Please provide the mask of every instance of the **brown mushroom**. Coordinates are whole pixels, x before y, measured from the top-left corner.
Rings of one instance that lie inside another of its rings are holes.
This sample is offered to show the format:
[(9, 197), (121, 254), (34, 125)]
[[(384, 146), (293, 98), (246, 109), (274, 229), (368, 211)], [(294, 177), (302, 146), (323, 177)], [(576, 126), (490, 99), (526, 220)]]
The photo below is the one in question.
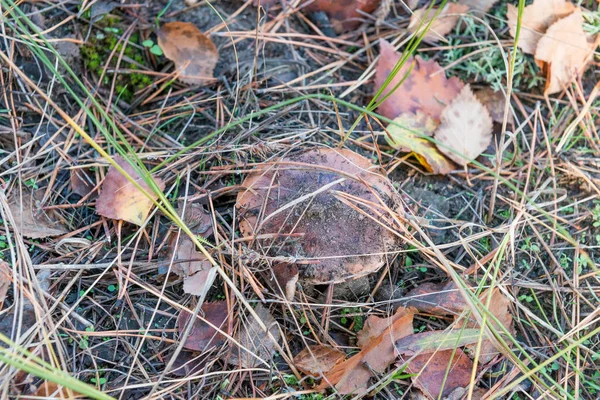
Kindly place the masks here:
[(248, 239), (251, 247), (267, 256), (296, 258), (300, 281), (314, 284), (339, 282), (366, 275), (379, 269), (385, 263), (385, 253), (397, 245), (397, 237), (388, 228), (390, 220), (388, 210), (396, 206), (397, 198), (390, 181), (366, 158), (346, 149), (331, 149), (321, 148), (286, 157), (272, 163), (266, 163), (248, 176), (243, 183), (245, 189), (237, 195), (237, 204), (239, 225), (242, 235)]

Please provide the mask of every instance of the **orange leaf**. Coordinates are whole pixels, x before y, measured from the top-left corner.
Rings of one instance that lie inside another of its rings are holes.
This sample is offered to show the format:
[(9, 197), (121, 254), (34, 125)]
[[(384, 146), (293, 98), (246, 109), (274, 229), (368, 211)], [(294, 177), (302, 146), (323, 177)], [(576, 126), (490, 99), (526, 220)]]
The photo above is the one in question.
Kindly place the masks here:
[(462, 14), (466, 13), (470, 8), (465, 5), (453, 3), (447, 3), (435, 18), (438, 8), (429, 8), (427, 7), (415, 10), (411, 16), (408, 30), (420, 36), (424, 29), (428, 26), (430, 21), (435, 17), (428, 30), (423, 36), (423, 41), (431, 43), (435, 43), (451, 32), (457, 24)]
[[(458, 94), (464, 85), (457, 77), (447, 79), (442, 68), (434, 60), (426, 61), (417, 56), (416, 58), (410, 57), (387, 86), (382, 93), (382, 98), (400, 83), (412, 65), (413, 69), (404, 81), (378, 108), (378, 112), (385, 117), (393, 119), (403, 113), (415, 113), (420, 110), (436, 119), (440, 118), (443, 110)], [(395, 51), (392, 45), (386, 41), (382, 40), (380, 57), (377, 65), (375, 77), (375, 93), (381, 88), (396, 64), (400, 60), (401, 54)]]
[[(567, 16), (575, 10), (575, 6), (569, 0), (535, 0), (532, 4), (524, 8), (521, 23), (521, 28), (517, 45), (526, 53), (531, 54), (535, 53), (538, 42), (546, 31), (548, 27), (558, 20)], [(510, 35), (514, 38), (516, 34), (518, 15), (518, 8), (512, 4), (508, 4), (507, 15)]]
[(335, 365), (339, 363), (345, 358), (345, 354), (338, 350), (328, 346), (318, 345), (314, 345), (306, 348), (299, 353), (294, 358), (294, 364), (297, 368), (299, 370), (308, 375), (315, 376), (317, 377), (330, 371)]
[(315, 0), (304, 8), (308, 11), (316, 12), (321, 11), (327, 14), (334, 29), (338, 33), (350, 31), (359, 27), (363, 20), (365, 20), (364, 13), (370, 14), (377, 9), (381, 0)]
[(382, 374), (394, 361), (397, 355), (394, 349), (394, 342), (413, 333), (413, 327), (412, 323), (414, 311), (410, 309), (399, 308), (396, 313), (398, 316), (393, 323), (378, 336), (372, 339), (365, 348), (358, 353), (341, 363), (336, 365), (325, 377), (318, 390), (324, 390), (333, 384), (340, 394), (362, 394), (368, 386), (369, 379), (373, 376), (372, 370)]
[(194, 24), (185, 22), (170, 22), (163, 25), (157, 33), (158, 43), (164, 54), (167, 58), (174, 62), (177, 69), (181, 71), (179, 78), (182, 82), (195, 85), (203, 85), (209, 83), (214, 80), (213, 73), (219, 57), (217, 48), (213, 42), (197, 28)]
[[(154, 202), (158, 197), (135, 171), (131, 165), (122, 157), (119, 155), (114, 157), (114, 161), (146, 191), (152, 198), (151, 200), (114, 167), (110, 167), (102, 184), (100, 193), (96, 203), (96, 212), (100, 215), (110, 219), (123, 220), (141, 226), (148, 216)], [(162, 191), (166, 185), (160, 178), (156, 178), (155, 183)]]
[(535, 55), (536, 61), (541, 62), (545, 69), (547, 78), (545, 91), (545, 95), (561, 92), (565, 86), (570, 84), (574, 78), (581, 75), (587, 66), (597, 45), (593, 38), (591, 42), (583, 29), (583, 18), (581, 9), (577, 8), (572, 14), (556, 22), (549, 27), (546, 33), (539, 41)]

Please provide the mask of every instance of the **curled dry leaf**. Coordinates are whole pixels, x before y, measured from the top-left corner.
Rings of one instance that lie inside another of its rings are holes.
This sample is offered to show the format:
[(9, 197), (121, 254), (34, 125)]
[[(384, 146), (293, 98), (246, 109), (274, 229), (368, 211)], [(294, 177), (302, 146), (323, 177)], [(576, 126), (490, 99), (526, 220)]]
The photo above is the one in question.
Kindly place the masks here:
[(54, 211), (44, 211), (41, 205), (44, 192), (40, 190), (32, 192), (27, 189), (19, 190), (18, 188), (13, 191), (8, 205), (15, 223), (14, 230), (18, 233), (27, 238), (38, 239), (59, 236), (68, 232), (62, 223), (59, 215)]
[(441, 123), (434, 135), (435, 139), (439, 142), (437, 145), (439, 150), (456, 163), (465, 166), (486, 150), (491, 142), (493, 127), (493, 121), (487, 109), (477, 99), (467, 84), (447, 108), (442, 111)]
[[(567, 16), (575, 10), (575, 7), (570, 0), (534, 0), (533, 3), (524, 8), (521, 23), (521, 29), (517, 45), (526, 53), (531, 54), (535, 53), (539, 41), (550, 25), (558, 20)], [(518, 18), (518, 7), (508, 3), (507, 18), (511, 36), (514, 38), (516, 34)]]
[(561, 19), (550, 26), (543, 37), (539, 40), (535, 54), (536, 61), (541, 64), (546, 74), (546, 85), (544, 93), (547, 95), (560, 92), (576, 78), (582, 74), (590, 61), (597, 43), (595, 38), (588, 38), (583, 29), (584, 22), (581, 9), (577, 8), (573, 13), (566, 17)]
[(446, 174), (454, 170), (454, 165), (438, 151), (434, 143), (423, 136), (431, 136), (437, 128), (439, 124), (434, 118), (419, 110), (415, 113), (406, 112), (397, 117), (386, 129), (386, 139), (391, 146), (402, 151), (408, 151), (412, 152), (423, 166), (430, 172), (438, 174)]
[(238, 194), (237, 203), (240, 231), (246, 237), (253, 237), (255, 243), (270, 249), (270, 255), (297, 258), (308, 258), (309, 262), (297, 261), (300, 280), (312, 283), (340, 282), (350, 278), (356, 278), (378, 270), (385, 261), (384, 254), (396, 245), (396, 237), (380, 224), (389, 225), (385, 218), (385, 206), (393, 207), (397, 204), (396, 195), (390, 182), (369, 160), (349, 150), (321, 148), (304, 152), (264, 165), (249, 175), (242, 184), (246, 189)]
[[(493, 121), (499, 123), (503, 123), (504, 117), (504, 112), (506, 100), (505, 94), (501, 91), (495, 91), (489, 87), (485, 87), (476, 91), (475, 95), (480, 102), (487, 108)], [(507, 124), (513, 124), (514, 122), (513, 114), (509, 111), (507, 115)]]
[(432, 400), (442, 398), (449, 396), (457, 389), (466, 387), (470, 384), (473, 365), (472, 361), (459, 347), (456, 351), (452, 350), (439, 351), (431, 354), (427, 354), (419, 355), (411, 359), (405, 371), (416, 376), (411, 377), (415, 386), (420, 389), (427, 398)]
[(363, 14), (369, 14), (376, 10), (381, 0), (314, 0), (305, 7), (306, 11), (317, 12), (321, 11), (326, 13), (329, 18), (331, 24), (336, 32), (341, 33), (353, 30), (359, 27), (362, 22), (365, 18)]
[(419, 312), (438, 316), (451, 315), (460, 315), (467, 305), (463, 297), (451, 280), (445, 283), (437, 284), (428, 282), (420, 285), (406, 294), (405, 298), (407, 299), (404, 304), (408, 306), (416, 308)]
[[(402, 83), (378, 108), (378, 113), (392, 120), (403, 113), (416, 113), (420, 110), (439, 121), (443, 110), (459, 93), (464, 85), (458, 78), (454, 77), (447, 79), (442, 68), (434, 60), (426, 61), (417, 56), (409, 58), (382, 93), (382, 98), (401, 82), (405, 75), (410, 71), (410, 73)], [(388, 41), (382, 40), (380, 44), (381, 49), (380, 56), (376, 69), (375, 80), (375, 94), (381, 88), (401, 56)]]
[[(111, 165), (101, 186), (101, 190), (98, 198), (96, 202), (96, 213), (109, 219), (123, 220), (141, 226), (147, 218), (153, 205), (153, 201), (157, 199), (158, 195), (154, 193), (141, 177), (137, 174), (133, 167), (121, 156), (117, 155), (113, 160), (153, 198), (149, 198), (113, 166)], [(153, 179), (161, 191), (165, 186), (164, 182), (159, 178)]]
[(276, 321), (267, 308), (258, 303), (253, 309), (267, 329), (269, 333), (265, 332), (260, 323), (250, 314), (241, 323), (235, 338), (242, 347), (238, 347), (236, 344), (232, 343), (232, 351), (227, 361), (231, 364), (245, 368), (251, 368), (255, 367), (261, 363), (257, 356), (268, 364), (269, 364), (276, 345), (281, 339), (280, 331)]
[(180, 72), (179, 78), (182, 82), (194, 85), (204, 85), (214, 80), (214, 69), (218, 61), (218, 51), (214, 43), (193, 24), (185, 22), (170, 22), (163, 25), (157, 33), (158, 43), (165, 56), (172, 61)]
[(363, 394), (368, 386), (368, 383), (374, 372), (383, 373), (395, 361), (397, 354), (394, 350), (394, 342), (413, 333), (413, 310), (400, 307), (397, 311), (394, 322), (378, 336), (371, 339), (365, 347), (358, 353), (341, 363), (336, 365), (330, 372), (326, 374), (324, 379), (317, 389), (323, 390), (333, 385), (340, 394)]
[[(513, 319), (509, 309), (511, 302), (499, 289), (495, 289), (492, 293), (492, 297), (490, 303), (489, 311), (502, 325), (507, 331), (512, 332), (512, 323)], [(498, 353), (493, 344), (490, 340), (484, 340), (481, 347), (479, 360), (482, 365), (489, 363)], [(467, 328), (476, 328), (479, 330), (479, 323), (473, 320), (472, 314), (470, 320), (461, 319), (456, 322), (456, 329), (461, 329), (464, 325)], [(498, 324), (492, 318), (488, 317), (487, 319), (500, 333), (502, 331)], [(488, 294), (484, 293), (480, 297), (481, 304), (486, 304)], [(476, 344), (466, 346), (475, 355)]]
[[(198, 315), (202, 318), (197, 317), (192, 320), (192, 325), (191, 330), (184, 343), (183, 347), (190, 350), (199, 351), (204, 351), (208, 348), (221, 345), (225, 342), (225, 336), (212, 326), (218, 327), (221, 331), (227, 332), (228, 307), (226, 301), (218, 301), (220, 302), (204, 303), (201, 307), (201, 311)], [(193, 314), (184, 309), (180, 314), (177, 320), (177, 329), (181, 337), (184, 333), (193, 316)]]
[(432, 19), (433, 21), (423, 36), (424, 42), (435, 43), (444, 39), (456, 26), (462, 14), (466, 13), (470, 9), (467, 5), (452, 3), (447, 3), (442, 10), (438, 12), (438, 8), (431, 8), (425, 7), (414, 11), (410, 19), (408, 30), (420, 36), (427, 27)]
[(328, 346), (320, 345), (314, 345), (306, 348), (299, 353), (294, 358), (294, 364), (296, 368), (305, 374), (318, 377), (328, 372), (336, 365), (344, 360), (346, 354), (336, 349)]

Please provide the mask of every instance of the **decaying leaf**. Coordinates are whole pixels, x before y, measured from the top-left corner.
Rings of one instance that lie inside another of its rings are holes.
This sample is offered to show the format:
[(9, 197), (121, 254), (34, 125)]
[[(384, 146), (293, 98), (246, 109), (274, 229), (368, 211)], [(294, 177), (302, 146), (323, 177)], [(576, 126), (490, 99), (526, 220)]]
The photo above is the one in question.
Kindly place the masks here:
[[(208, 357), (204, 354), (200, 354), (190, 351), (182, 350), (177, 355), (177, 356), (173, 362), (171, 370), (169, 370), (169, 374), (179, 377), (188, 377), (199, 372), (205, 365)], [(169, 361), (173, 358), (173, 353), (168, 356)]]
[[(225, 336), (200, 318), (194, 318), (191, 330), (183, 346), (187, 349), (197, 351), (203, 351), (209, 348), (223, 344), (225, 340)], [(228, 307), (226, 301), (220, 301), (211, 303), (204, 303), (201, 307), (201, 312), (198, 314), (204, 319), (222, 331), (227, 332)], [(184, 310), (180, 314), (177, 320), (177, 328), (180, 335), (183, 335), (190, 320), (194, 315), (189, 312)]]
[(43, 210), (40, 203), (43, 197), (43, 191), (39, 191), (32, 192), (27, 189), (22, 189), (22, 197), (20, 189), (16, 188), (12, 193), (9, 203), (9, 208), (14, 219), (15, 223), (14, 231), (22, 236), (34, 239), (38, 239), (59, 236), (68, 232), (66, 228), (62, 224), (56, 212)]
[(340, 394), (362, 394), (368, 386), (369, 379), (374, 377), (373, 372), (382, 373), (393, 363), (396, 358), (397, 354), (394, 350), (394, 342), (413, 333), (413, 310), (400, 307), (396, 312), (397, 316), (394, 322), (377, 337), (372, 339), (361, 351), (343, 362), (336, 365), (330, 372), (326, 374), (324, 379), (317, 389), (322, 390), (334, 385), (337, 390)]
[[(401, 82), (405, 75), (410, 71), (410, 73), (402, 83), (378, 108), (378, 113), (392, 120), (403, 113), (416, 113), (420, 110), (433, 118), (439, 120), (443, 110), (459, 93), (464, 85), (458, 78), (454, 77), (447, 79), (442, 68), (434, 60), (426, 61), (418, 56), (409, 58), (382, 93), (382, 98)], [(375, 93), (380, 89), (401, 57), (400, 53), (396, 52), (391, 44), (384, 40), (380, 40), (381, 49), (380, 56), (376, 69), (375, 80)]]
[(184, 292), (194, 295), (199, 296), (203, 294), (209, 289), (206, 284), (208, 279), (212, 264), (196, 246), (190, 238), (182, 232), (179, 237), (179, 241), (175, 243), (177, 235), (173, 235), (170, 244), (172, 251), (173, 267), (173, 271), (184, 278), (183, 288)]
[(92, 191), (95, 186), (93, 176), (88, 168), (75, 168), (70, 170), (70, 179), (72, 191), (77, 194), (83, 197), (87, 195)]
[(265, 332), (259, 323), (250, 313), (245, 320), (241, 324), (235, 338), (243, 347), (243, 349), (232, 343), (234, 347), (228, 359), (230, 364), (246, 368), (251, 368), (255, 367), (261, 363), (255, 356), (257, 356), (268, 364), (274, 351), (275, 343), (280, 341), (281, 337), (280, 331), (277, 323), (267, 308), (257, 303), (254, 310), (262, 322), (266, 327), (270, 335)]
[(463, 166), (468, 164), (488, 148), (492, 138), (493, 122), (488, 110), (479, 102), (467, 84), (447, 108), (442, 111), (441, 123), (434, 135), (438, 143), (438, 149), (456, 163)]
[[(575, 7), (570, 0), (534, 0), (533, 3), (524, 8), (522, 17), (520, 34), (517, 45), (526, 53), (531, 54), (535, 53), (539, 41), (550, 25), (558, 20), (567, 16), (575, 10)], [(511, 36), (514, 38), (516, 34), (518, 17), (518, 7), (508, 3), (507, 18)]]
[[(245, 237), (253, 238), (260, 248), (270, 249), (269, 255), (301, 258), (297, 265), (301, 281), (313, 283), (339, 282), (352, 278), (356, 278), (378, 270), (385, 261), (384, 254), (396, 245), (396, 237), (377, 222), (384, 221), (385, 212), (384, 205), (393, 206), (396, 202), (396, 195), (391, 184), (369, 160), (349, 150), (320, 148), (296, 154), (262, 166), (248, 176), (243, 183), (245, 190), (238, 194), (237, 203), (240, 230)], [(302, 258), (307, 258), (310, 262), (302, 262)]]
[(430, 354), (419, 355), (411, 359), (407, 367), (406, 372), (417, 375), (412, 377), (413, 382), (416, 387), (420, 389), (427, 398), (432, 400), (440, 398), (440, 392), (443, 399), (449, 396), (457, 389), (466, 387), (470, 384), (473, 365), (472, 361), (459, 347), (456, 351), (450, 350), (440, 351)]
[(468, 7), (472, 10), (481, 12), (486, 14), (499, 0), (458, 0), (458, 3), (464, 5)]
[[(511, 302), (499, 289), (495, 289), (492, 295), (489, 310), (490, 313), (495, 316), (502, 325), (510, 332), (512, 332), (512, 323), (513, 319), (509, 309)], [(480, 363), (484, 365), (490, 362), (498, 353), (491, 341), (487, 340), (484, 340), (481, 347), (479, 359)], [(479, 331), (479, 325), (471, 316), (469, 320), (458, 320), (455, 325), (457, 329), (461, 329), (464, 325), (467, 328), (477, 328)], [(497, 330), (501, 332), (501, 330), (497, 323), (489, 317), (487, 319)], [(487, 292), (481, 295), (480, 300), (485, 305), (487, 301)], [(475, 355), (476, 344), (466, 346)]]
[(444, 39), (456, 26), (462, 14), (466, 13), (470, 9), (466, 5), (448, 2), (438, 14), (438, 8), (433, 8), (425, 7), (414, 11), (410, 19), (408, 30), (420, 36), (427, 27), (432, 19), (434, 19), (429, 28), (422, 37), (425, 42), (434, 43)]
[(285, 263), (281, 262), (273, 265), (272, 269), (276, 282), (277, 288), (281, 290), (287, 300), (292, 301), (294, 297), (296, 289), (296, 285), (298, 281), (299, 277), (299, 271), (297, 265), (292, 263)]
[(361, 348), (366, 348), (373, 340), (378, 339), (385, 330), (392, 326), (394, 322), (406, 314), (402, 312), (395, 312), (392, 316), (385, 318), (379, 317), (375, 315), (369, 315), (364, 324), (363, 328), (357, 335), (357, 345)]
[(194, 234), (207, 238), (213, 234), (213, 221), (211, 215), (204, 211), (203, 205), (196, 203), (188, 203), (186, 204), (182, 201), (178, 201), (178, 212), (182, 219)]
[[(100, 193), (96, 203), (96, 212), (100, 215), (110, 219), (123, 220), (141, 226), (148, 216), (154, 202), (158, 197), (135, 171), (133, 167), (121, 156), (117, 155), (113, 160), (153, 198), (149, 198), (113, 166), (110, 167), (102, 184)], [(159, 178), (153, 178), (156, 184), (162, 191), (165, 186), (164, 182)]]
[(431, 136), (439, 124), (434, 118), (421, 111), (415, 113), (406, 112), (394, 119), (394, 123), (388, 125), (386, 139), (391, 146), (402, 151), (406, 151), (413, 152), (416, 157), (423, 166), (430, 172), (438, 174), (446, 174), (454, 170), (454, 165), (438, 151), (434, 143), (422, 136)]
[(573, 13), (566, 17), (561, 19), (550, 26), (543, 37), (539, 40), (535, 54), (536, 62), (541, 63), (546, 73), (546, 85), (544, 93), (547, 95), (560, 92), (577, 77), (581, 75), (590, 61), (597, 44), (594, 38), (588, 38), (583, 29), (583, 18), (581, 9), (577, 8)]
[[(495, 91), (490, 87), (485, 87), (476, 91), (475, 95), (480, 102), (487, 108), (493, 121), (499, 123), (503, 123), (504, 117), (504, 112), (506, 100), (505, 94), (501, 91)], [(513, 124), (514, 122), (513, 114), (509, 111), (507, 115), (507, 124)]]
[(406, 294), (405, 306), (416, 308), (419, 312), (438, 316), (451, 315), (460, 315), (467, 305), (463, 297), (451, 280), (445, 283), (438, 284), (427, 282), (420, 285)]
[(305, 374), (318, 377), (328, 372), (345, 358), (345, 354), (337, 349), (328, 346), (320, 345), (314, 345), (306, 348), (299, 353), (294, 358), (294, 364), (296, 368)]
[(329, 18), (331, 24), (337, 33), (347, 32), (357, 28), (365, 18), (363, 14), (369, 14), (376, 10), (381, 0), (314, 0), (305, 7), (306, 11), (317, 12), (321, 11), (326, 13)]
[(213, 72), (219, 58), (217, 48), (210, 38), (203, 34), (194, 24), (185, 22), (170, 22), (164, 24), (157, 33), (158, 43), (165, 56), (172, 61), (180, 72), (179, 78), (182, 82), (195, 85), (204, 85), (209, 83), (214, 80)]

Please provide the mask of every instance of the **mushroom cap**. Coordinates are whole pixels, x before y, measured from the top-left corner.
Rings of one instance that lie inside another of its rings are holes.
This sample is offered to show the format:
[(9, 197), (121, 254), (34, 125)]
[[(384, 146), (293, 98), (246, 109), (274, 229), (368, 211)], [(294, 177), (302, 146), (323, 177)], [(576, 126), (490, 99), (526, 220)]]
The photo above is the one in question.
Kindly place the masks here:
[(271, 256), (298, 258), (299, 280), (313, 284), (338, 282), (359, 277), (378, 270), (385, 263), (385, 252), (390, 250), (397, 242), (397, 237), (385, 227), (386, 206), (396, 207), (397, 197), (390, 181), (368, 159), (349, 150), (320, 148), (286, 157), (272, 163), (268, 163), (249, 174), (243, 183), (245, 189), (238, 194), (237, 203), (239, 226), (243, 236), (252, 238), (249, 244), (261, 253)]

